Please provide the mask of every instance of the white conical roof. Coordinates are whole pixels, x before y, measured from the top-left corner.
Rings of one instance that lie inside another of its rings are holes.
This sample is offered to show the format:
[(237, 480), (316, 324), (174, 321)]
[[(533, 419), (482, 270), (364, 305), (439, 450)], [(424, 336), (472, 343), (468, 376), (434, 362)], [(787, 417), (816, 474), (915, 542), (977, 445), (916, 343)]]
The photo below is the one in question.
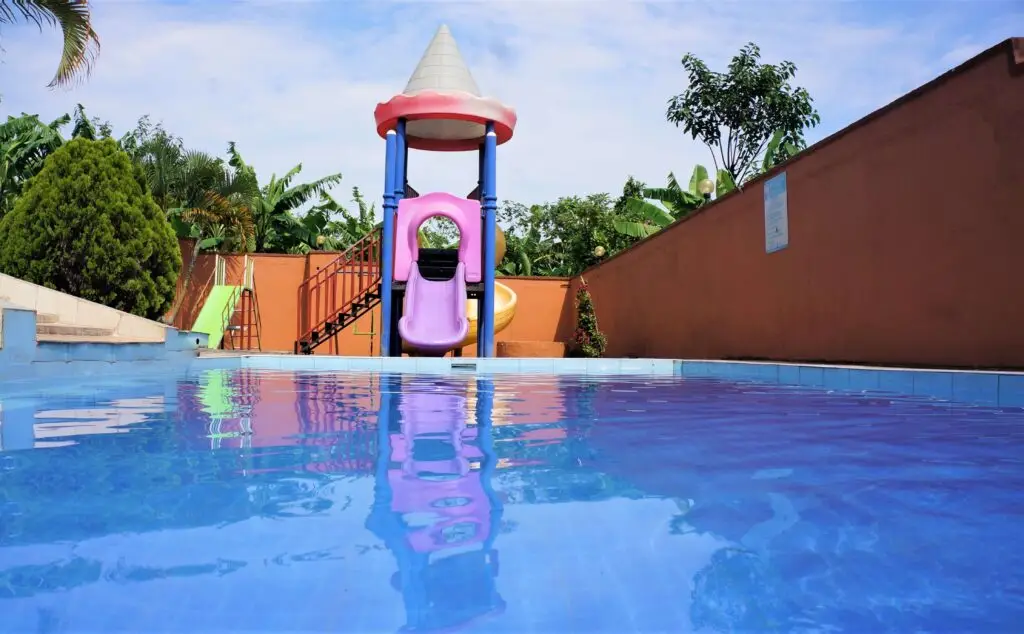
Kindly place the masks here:
[(438, 29), (405, 87), (403, 94), (410, 95), (423, 91), (460, 92), (481, 96), (478, 86), (462, 58), (455, 40), (447, 26), (442, 24)]

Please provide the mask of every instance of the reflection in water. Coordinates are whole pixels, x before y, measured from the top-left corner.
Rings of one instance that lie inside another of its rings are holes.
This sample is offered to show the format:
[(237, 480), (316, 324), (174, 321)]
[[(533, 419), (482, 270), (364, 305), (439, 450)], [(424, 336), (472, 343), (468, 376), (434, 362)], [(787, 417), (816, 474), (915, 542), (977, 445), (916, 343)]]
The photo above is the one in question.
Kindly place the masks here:
[(383, 540), (399, 565), (392, 578), (392, 586), (402, 593), (406, 614), (406, 629), (419, 631), (455, 627), (505, 609), (505, 602), (497, 592), (498, 554), (494, 547), (503, 508), (490, 486), (496, 459), (493, 448), (491, 413), (494, 388), (489, 380), (476, 379), (475, 411), (470, 411), (467, 393), (444, 391), (424, 380), (391, 377), (381, 385), (381, 412), (378, 422), (381, 450), (378, 456), (374, 504), (366, 526)]
[(1024, 613), (1018, 506), (1024, 479), (1021, 413), (686, 379), (509, 376), (493, 378), (236, 371), (206, 372), (184, 381), (61, 387), (69, 393), (42, 397), (0, 391), (0, 631), (379, 631), (453, 629), (502, 612), (483, 628), (520, 631), (1010, 631)]

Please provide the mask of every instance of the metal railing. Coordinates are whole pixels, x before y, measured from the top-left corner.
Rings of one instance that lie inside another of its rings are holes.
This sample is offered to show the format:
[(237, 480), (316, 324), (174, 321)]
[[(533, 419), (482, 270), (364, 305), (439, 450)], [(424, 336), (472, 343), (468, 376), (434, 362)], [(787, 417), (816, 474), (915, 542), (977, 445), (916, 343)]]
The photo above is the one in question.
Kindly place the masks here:
[(369, 294), (378, 292), (381, 276), (381, 262), (382, 238), (380, 229), (374, 229), (346, 251), (305, 279), (298, 287), (297, 335), (296, 352), (302, 342), (317, 344), (322, 333), (343, 327), (344, 316), (353, 312), (353, 308), (368, 305)]

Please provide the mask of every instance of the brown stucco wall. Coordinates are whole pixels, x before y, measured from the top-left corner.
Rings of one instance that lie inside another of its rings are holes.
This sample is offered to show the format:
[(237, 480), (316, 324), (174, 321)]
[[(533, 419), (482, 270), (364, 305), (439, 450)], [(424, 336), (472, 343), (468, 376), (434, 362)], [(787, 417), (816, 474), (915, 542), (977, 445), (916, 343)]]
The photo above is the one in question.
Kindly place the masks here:
[(783, 167), (788, 179), (789, 248), (766, 255), (762, 180), (758, 181), (585, 273), (612, 356), (699, 358), (744, 358), (913, 365), (1024, 368), (1024, 45), (1020, 40), (1005, 42), (876, 113), (821, 142)]
[[(297, 334), (300, 314), (304, 315), (308, 308), (299, 298), (298, 287), (305, 278), (337, 257), (337, 253), (316, 253), (308, 255), (249, 254), (254, 261), (254, 278), (260, 314), (262, 351), (292, 351)], [(508, 328), (497, 335), (497, 341), (565, 341), (571, 332), (573, 317), (565, 301), (570, 280), (564, 278), (498, 278), (516, 292), (518, 299), (516, 316)], [(365, 315), (340, 333), (336, 339), (323, 344), (316, 350), (316, 354), (379, 355), (380, 312), (378, 307)], [(197, 260), (173, 326), (187, 330), (194, 323), (214, 281), (215, 255), (202, 253)], [(241, 284), (244, 273), (244, 255), (224, 255), (227, 284)], [(183, 240), (181, 246), (186, 267), (192, 256), (192, 243)], [(339, 278), (339, 284), (353, 284), (353, 278), (357, 275), (354, 271), (347, 281)], [(475, 346), (469, 346), (463, 354), (476, 355)], [(185, 279), (183, 274), (179, 282), (179, 293)]]

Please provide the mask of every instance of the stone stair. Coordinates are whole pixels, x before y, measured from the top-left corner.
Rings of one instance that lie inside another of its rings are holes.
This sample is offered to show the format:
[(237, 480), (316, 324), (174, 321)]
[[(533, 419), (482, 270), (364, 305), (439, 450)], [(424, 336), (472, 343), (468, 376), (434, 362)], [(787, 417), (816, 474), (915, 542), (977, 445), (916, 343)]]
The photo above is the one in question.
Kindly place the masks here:
[(37, 341), (60, 342), (81, 342), (103, 340), (114, 337), (114, 330), (105, 328), (73, 325), (60, 323), (58, 316), (44, 313), (37, 313), (36, 318)]

